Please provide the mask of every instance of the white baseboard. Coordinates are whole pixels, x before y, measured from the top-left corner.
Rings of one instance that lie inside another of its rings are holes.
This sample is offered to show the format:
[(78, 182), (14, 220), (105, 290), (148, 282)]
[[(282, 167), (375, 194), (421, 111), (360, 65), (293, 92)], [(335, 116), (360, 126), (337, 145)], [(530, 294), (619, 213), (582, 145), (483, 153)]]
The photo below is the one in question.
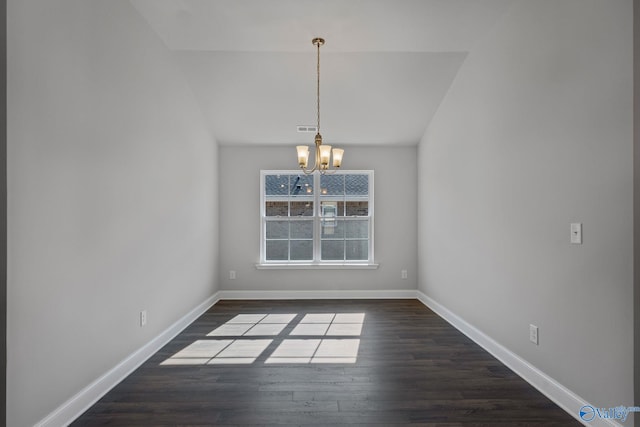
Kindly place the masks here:
[(578, 410), (589, 403), (550, 377), (473, 326), (443, 306), (420, 291), (416, 291), (417, 299), (453, 326), (487, 351), (542, 393), (581, 423), (593, 427), (623, 427), (614, 420), (597, 418), (588, 423), (581, 419)]
[(530, 384), (583, 424), (595, 427), (624, 427), (615, 421), (597, 418), (588, 424), (579, 418), (578, 410), (589, 403), (538, 369), (423, 293), (415, 290), (366, 290), (278, 291), (240, 291), (224, 290), (216, 293), (188, 313), (155, 338), (122, 361), (115, 367), (87, 386), (35, 425), (35, 427), (53, 427), (66, 426), (83, 413), (195, 320), (221, 299), (256, 299), (260, 300), (287, 299), (417, 299), (499, 360)]
[(67, 426), (83, 413), (160, 349), (211, 307), (221, 299), (217, 292), (200, 304), (152, 340), (123, 360), (117, 365), (80, 391), (35, 425), (35, 427), (54, 427)]
[(310, 291), (296, 290), (269, 291), (253, 290), (242, 290), (238, 291), (230, 290), (223, 290), (219, 292), (221, 299), (234, 299), (247, 300), (251, 299), (262, 300), (269, 300), (280, 299), (284, 300), (303, 299), (416, 299), (416, 290), (314, 290)]

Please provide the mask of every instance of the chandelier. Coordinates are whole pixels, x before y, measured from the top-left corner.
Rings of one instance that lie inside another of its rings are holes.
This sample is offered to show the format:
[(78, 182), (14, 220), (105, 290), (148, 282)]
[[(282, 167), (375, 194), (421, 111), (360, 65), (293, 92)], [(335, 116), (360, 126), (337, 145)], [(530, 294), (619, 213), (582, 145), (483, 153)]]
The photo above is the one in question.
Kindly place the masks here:
[(323, 38), (314, 38), (311, 43), (317, 47), (317, 130), (315, 137), (315, 163), (313, 167), (308, 170), (309, 150), (309, 146), (296, 146), (299, 166), (305, 174), (310, 174), (317, 170), (322, 174), (328, 173), (330, 166), (331, 153), (333, 152), (333, 163), (334, 171), (341, 166), (342, 158), (344, 153), (344, 149), (333, 148), (329, 145), (322, 145), (322, 137), (320, 133), (320, 46), (324, 45), (325, 41)]

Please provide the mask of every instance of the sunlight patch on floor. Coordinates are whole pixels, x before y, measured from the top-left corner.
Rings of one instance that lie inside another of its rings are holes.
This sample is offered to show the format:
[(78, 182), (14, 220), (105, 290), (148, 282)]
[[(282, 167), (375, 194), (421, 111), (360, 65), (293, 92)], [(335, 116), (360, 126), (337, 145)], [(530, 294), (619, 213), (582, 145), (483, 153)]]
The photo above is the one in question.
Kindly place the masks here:
[(287, 363), (355, 363), (357, 359), (357, 355), (360, 342), (360, 339), (285, 339), (265, 362), (266, 364)]
[(196, 340), (161, 363), (161, 365), (192, 365), (253, 364), (277, 338), (282, 339), (280, 343), (265, 360), (265, 364), (356, 363), (360, 339), (337, 337), (355, 337), (361, 335), (366, 313), (307, 313), (286, 335), (283, 331), (299, 314), (290, 313), (286, 314), (239, 314), (207, 334), (205, 339)]

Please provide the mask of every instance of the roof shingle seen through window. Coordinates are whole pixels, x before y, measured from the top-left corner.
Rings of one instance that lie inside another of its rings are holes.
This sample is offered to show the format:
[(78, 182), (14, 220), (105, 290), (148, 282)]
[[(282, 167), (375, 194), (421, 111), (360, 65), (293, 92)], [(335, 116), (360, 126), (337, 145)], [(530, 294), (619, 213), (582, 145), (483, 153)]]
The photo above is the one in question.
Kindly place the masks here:
[[(332, 196), (350, 195), (353, 196), (367, 196), (369, 186), (368, 175), (364, 174), (340, 174), (336, 175), (323, 175), (320, 180), (321, 190), (321, 195)], [(284, 175), (265, 175), (265, 194), (268, 196), (307, 196), (313, 194), (313, 176), (301, 175), (294, 174), (290, 175), (282, 174)]]

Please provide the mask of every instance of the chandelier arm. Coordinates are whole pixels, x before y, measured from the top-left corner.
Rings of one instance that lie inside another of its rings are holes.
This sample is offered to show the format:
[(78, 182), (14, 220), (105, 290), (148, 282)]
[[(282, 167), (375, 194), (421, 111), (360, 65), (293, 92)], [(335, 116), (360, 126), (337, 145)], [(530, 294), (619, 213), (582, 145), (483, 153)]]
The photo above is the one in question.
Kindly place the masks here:
[(306, 175), (310, 175), (314, 173), (312, 172), (315, 172), (315, 166), (314, 168), (309, 170), (307, 169), (301, 168), (302, 172)]
[(309, 169), (306, 168), (302, 166), (300, 166), (301, 170), (307, 175), (309, 175), (319, 169), (318, 165), (320, 164), (319, 151), (318, 146), (316, 143), (315, 152), (315, 159), (313, 168)]

